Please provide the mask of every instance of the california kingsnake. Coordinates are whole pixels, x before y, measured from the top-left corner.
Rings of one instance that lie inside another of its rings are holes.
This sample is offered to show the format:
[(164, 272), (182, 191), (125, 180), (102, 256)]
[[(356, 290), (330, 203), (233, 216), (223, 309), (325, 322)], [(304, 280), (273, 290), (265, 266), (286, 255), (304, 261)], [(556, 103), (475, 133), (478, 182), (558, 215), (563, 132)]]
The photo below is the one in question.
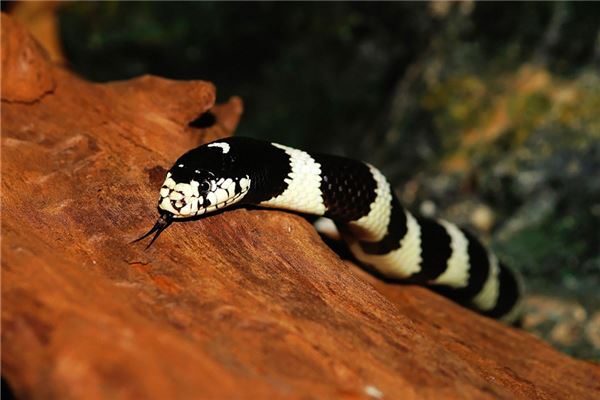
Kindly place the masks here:
[(158, 208), (161, 216), (153, 228), (138, 240), (156, 232), (152, 242), (174, 220), (199, 216), (237, 204), (257, 205), (328, 217), (334, 220), (352, 254), (361, 262), (374, 268), (386, 277), (434, 287), (447, 296), (488, 316), (512, 322), (519, 318), (522, 287), (517, 276), (508, 269), (471, 234), (451, 223), (413, 215), (400, 204), (385, 177), (372, 165), (341, 157), (310, 153), (277, 144), (241, 137), (231, 137), (200, 146), (182, 155), (168, 172), (160, 193)]

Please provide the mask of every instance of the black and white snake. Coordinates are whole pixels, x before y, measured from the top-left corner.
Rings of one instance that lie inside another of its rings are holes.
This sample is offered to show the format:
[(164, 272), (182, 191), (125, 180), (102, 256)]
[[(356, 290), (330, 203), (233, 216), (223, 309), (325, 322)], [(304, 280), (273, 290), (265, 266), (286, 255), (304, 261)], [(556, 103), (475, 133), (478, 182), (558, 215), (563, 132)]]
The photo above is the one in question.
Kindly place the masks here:
[(386, 277), (434, 287), (449, 297), (485, 315), (513, 323), (520, 315), (522, 287), (519, 278), (508, 269), (471, 234), (451, 223), (413, 215), (401, 205), (383, 174), (369, 164), (337, 156), (314, 154), (277, 144), (241, 137), (233, 137), (212, 142), (189, 151), (180, 157), (168, 172), (160, 193), (158, 208), (161, 215), (154, 227), (138, 241), (155, 232), (152, 243), (173, 220), (190, 218), (213, 212), (234, 205), (255, 205), (288, 210), (332, 218), (353, 255), (361, 262), (374, 268)]

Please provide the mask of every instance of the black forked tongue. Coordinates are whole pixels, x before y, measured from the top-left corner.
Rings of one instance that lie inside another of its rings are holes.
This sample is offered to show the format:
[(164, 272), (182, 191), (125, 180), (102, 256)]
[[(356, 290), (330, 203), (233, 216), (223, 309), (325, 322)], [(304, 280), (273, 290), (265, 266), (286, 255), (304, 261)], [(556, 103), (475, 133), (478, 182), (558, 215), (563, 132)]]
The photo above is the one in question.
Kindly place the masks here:
[(159, 218), (155, 224), (148, 232), (130, 243), (135, 243), (144, 239), (154, 233), (155, 234), (151, 241), (146, 247), (147, 250), (154, 242), (158, 237), (172, 222), (172, 217), (169, 216), (169, 214), (162, 214)]

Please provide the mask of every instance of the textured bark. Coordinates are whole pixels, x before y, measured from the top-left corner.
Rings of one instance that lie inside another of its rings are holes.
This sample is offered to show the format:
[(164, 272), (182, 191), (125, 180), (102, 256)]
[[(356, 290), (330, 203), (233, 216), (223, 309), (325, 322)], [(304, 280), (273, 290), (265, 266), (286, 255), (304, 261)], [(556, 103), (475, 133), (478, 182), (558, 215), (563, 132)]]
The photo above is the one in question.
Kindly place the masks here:
[[(306, 221), (295, 215), (277, 211), (240, 209), (170, 227), (150, 250), (128, 243), (149, 228), (156, 218), (157, 191), (165, 170), (178, 155), (197, 143), (232, 133), (243, 110), (239, 98), (214, 108), (215, 87), (204, 81), (176, 82), (151, 76), (108, 84), (92, 84), (50, 64), (19, 26), (2, 16), (2, 160), (2, 374), (18, 398), (152, 399), (185, 398), (432, 398), (597, 398), (600, 391), (600, 370), (597, 366), (569, 358), (532, 336), (471, 313), (421, 287), (384, 285), (341, 259), (326, 246)], [(216, 118), (211, 128), (188, 126), (208, 109)]]

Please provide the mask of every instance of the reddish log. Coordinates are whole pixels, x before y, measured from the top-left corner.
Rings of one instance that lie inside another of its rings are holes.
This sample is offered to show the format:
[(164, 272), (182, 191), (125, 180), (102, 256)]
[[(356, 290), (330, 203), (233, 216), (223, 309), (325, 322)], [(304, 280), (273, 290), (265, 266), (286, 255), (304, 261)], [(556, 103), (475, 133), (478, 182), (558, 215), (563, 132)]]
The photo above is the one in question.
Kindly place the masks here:
[[(128, 243), (149, 228), (156, 217), (157, 190), (165, 170), (179, 154), (199, 142), (232, 133), (242, 112), (239, 98), (217, 109), (213, 84), (201, 81), (179, 82), (149, 76), (122, 82), (94, 85), (48, 63), (29, 35), (7, 17), (2, 16), (2, 374), (18, 398), (153, 399), (213, 398), (474, 399), (496, 398), (589, 399), (600, 397), (600, 367), (572, 359), (530, 335), (471, 313), (421, 287), (385, 285), (369, 277), (331, 251), (304, 219), (286, 212), (242, 209), (170, 227), (150, 250)], [(210, 109), (216, 118), (212, 127), (198, 129), (188, 124)]]

